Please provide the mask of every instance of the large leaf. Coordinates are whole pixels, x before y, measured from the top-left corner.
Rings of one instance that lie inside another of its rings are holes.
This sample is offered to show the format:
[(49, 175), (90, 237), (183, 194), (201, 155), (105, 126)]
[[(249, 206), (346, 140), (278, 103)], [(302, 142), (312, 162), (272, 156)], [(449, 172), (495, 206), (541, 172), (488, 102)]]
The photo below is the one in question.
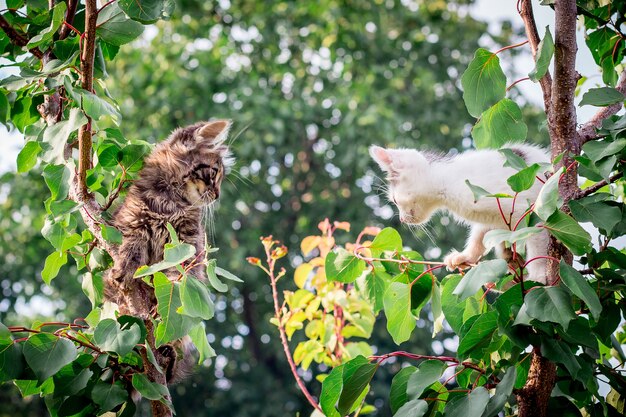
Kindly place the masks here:
[(180, 243), (170, 243), (165, 245), (163, 261), (157, 263), (150, 266), (143, 266), (137, 269), (134, 275), (135, 278), (154, 274), (156, 272), (164, 270), (178, 265), (194, 256), (196, 252), (195, 246), (185, 243), (178, 242)]
[(522, 114), (518, 105), (513, 101), (509, 99), (502, 99), (484, 112), (472, 130), (472, 136), (477, 148), (499, 148), (505, 144), (511, 142), (522, 141), (526, 139), (527, 131), (527, 127), (523, 120)]
[(616, 103), (623, 102), (626, 98), (621, 92), (613, 88), (609, 87), (602, 87), (598, 88), (591, 88), (584, 94), (579, 106), (589, 105), (602, 107), (604, 106), (608, 106)]
[(547, 73), (554, 51), (554, 42), (548, 25), (547, 27), (546, 25), (544, 37), (539, 43), (535, 66), (533, 70), (529, 74), (530, 79), (535, 82), (539, 81)]
[(53, 279), (57, 276), (59, 272), (61, 267), (66, 264), (68, 260), (66, 252), (56, 251), (46, 257), (41, 275), (44, 282), (49, 285)]
[(515, 367), (509, 367), (504, 376), (497, 385), (495, 395), (490, 400), (482, 416), (483, 417), (493, 417), (501, 411), (512, 392), (516, 381), (517, 372)]
[(610, 233), (617, 224), (621, 222), (622, 216), (621, 210), (619, 207), (600, 201), (595, 201), (588, 198), (578, 200), (571, 200), (568, 204), (574, 218), (580, 222), (590, 222), (596, 227)]
[(447, 367), (446, 363), (438, 360), (429, 360), (421, 363), (416, 371), (412, 373), (408, 379), (406, 393), (408, 397), (412, 399), (420, 397), (425, 390), (428, 387), (439, 380)]
[(335, 405), (339, 399), (343, 388), (343, 371), (345, 364), (333, 369), (330, 374), (326, 377), (322, 383), (322, 387), (320, 397), (320, 405), (326, 417), (342, 417), (336, 410)]
[(175, 6), (174, 0), (119, 0), (118, 3), (120, 7), (131, 19), (147, 24), (153, 23), (160, 19), (168, 19), (171, 15)]
[(140, 342), (141, 336), (141, 329), (136, 323), (132, 325), (127, 329), (123, 330), (118, 322), (112, 319), (103, 319), (97, 326), (94, 332), (94, 342), (103, 350), (109, 352), (115, 352), (120, 356), (124, 356), (132, 351), (136, 344)]
[(456, 333), (459, 333), (463, 325), (464, 320), (481, 312), (478, 301), (482, 294), (479, 293), (462, 301), (460, 301), (458, 296), (454, 295), (453, 292), (463, 277), (460, 275), (448, 275), (442, 282), (442, 296), (441, 294), (442, 310), (447, 322)]
[(557, 210), (559, 197), (558, 187), (561, 174), (561, 171), (557, 171), (544, 183), (537, 197), (534, 208), (534, 212), (543, 220), (545, 220)]
[(56, 165), (48, 164), (43, 171), (43, 177), (51, 193), (51, 200), (62, 200), (66, 198), (68, 194), (72, 177), (72, 171), (65, 165)]
[(64, 156), (65, 146), (70, 135), (77, 130), (83, 125), (87, 123), (87, 119), (79, 108), (71, 108), (67, 120), (61, 121), (51, 126), (46, 127), (43, 133), (42, 141), (45, 145), (44, 151), (41, 155), (41, 159), (46, 162), (53, 164), (63, 164), (65, 160)]
[(509, 247), (512, 243), (518, 243), (523, 242), (530, 237), (543, 232), (543, 228), (539, 227), (525, 227), (513, 231), (498, 229), (491, 230), (484, 235), (483, 244), (486, 248), (490, 248), (498, 246), (500, 243), (507, 242)]
[(169, 392), (166, 386), (150, 381), (146, 375), (139, 373), (135, 373), (132, 377), (132, 386), (145, 398), (149, 400), (160, 400), (169, 396)]
[(374, 257), (378, 257), (383, 251), (402, 251), (402, 241), (399, 233), (393, 228), (388, 227), (380, 231), (374, 239), (369, 247)]
[(490, 311), (481, 315), (472, 323), (467, 332), (461, 339), (457, 351), (457, 355), (460, 357), (479, 357), (483, 355), (483, 351), (490, 343), (494, 333), (497, 328), (497, 311)]
[(453, 294), (459, 296), (461, 301), (475, 294), (485, 283), (497, 281), (505, 275), (508, 269), (506, 261), (498, 259), (481, 262), (467, 273), (453, 292)]
[(581, 299), (589, 308), (596, 321), (599, 321), (602, 310), (602, 306), (597, 294), (591, 287), (586, 279), (574, 268), (562, 260), (560, 261), (559, 270), (560, 276), (562, 281), (572, 293)]
[(189, 336), (198, 351), (199, 355), (198, 364), (201, 364), (206, 359), (216, 356), (216, 352), (214, 350), (210, 345), (208, 341), (205, 329), (202, 323), (198, 323), (189, 330)]
[(75, 345), (67, 339), (46, 333), (39, 333), (32, 336), (24, 343), (23, 352), (26, 361), (41, 383), (42, 382), (59, 371), (63, 367), (74, 360), (78, 353)]
[(394, 417), (423, 417), (428, 410), (428, 403), (424, 400), (418, 399), (414, 399), (404, 404), (394, 415)]
[(22, 369), (22, 358), (18, 349), (14, 344), (11, 334), (7, 327), (0, 323), (0, 383), (14, 379), (18, 377)]
[(41, 31), (30, 39), (26, 47), (30, 49), (42, 46), (47, 46), (53, 38), (58, 29), (61, 25), (65, 17), (65, 13), (67, 6), (64, 2), (58, 2), (54, 7), (52, 11), (52, 17), (51, 22), (49, 27)]
[(551, 322), (559, 324), (567, 331), (570, 322), (577, 317), (573, 309), (571, 297), (563, 288), (553, 286), (551, 287), (543, 287), (533, 288), (525, 297), (524, 302), (528, 316), (542, 322)]
[(339, 413), (343, 416), (348, 414), (353, 408), (356, 402), (367, 388), (372, 378), (378, 367), (377, 363), (371, 363), (361, 355), (344, 364), (343, 377), (343, 388), (339, 398), (337, 408)]
[(76, 360), (64, 367), (54, 375), (55, 396), (59, 396), (72, 395), (76, 394), (87, 387), (88, 382), (93, 375), (93, 371), (88, 368), (93, 363), (93, 356), (89, 354), (81, 354)]
[(583, 229), (578, 222), (568, 215), (560, 211), (557, 211), (548, 218), (544, 225), (544, 227), (571, 251), (575, 255), (581, 256), (590, 251), (592, 247), (591, 242), (591, 237), (588, 232)]
[(594, 164), (598, 164), (599, 161), (607, 157), (620, 153), (626, 146), (626, 138), (620, 138), (613, 141), (606, 140), (596, 141), (589, 141), (583, 145), (583, 150), (585, 154)]
[(472, 391), (469, 395), (457, 398), (446, 405), (444, 416), (447, 417), (481, 417), (486, 407), (489, 400), (489, 393), (486, 388), (481, 386)]
[(362, 273), (365, 269), (366, 265), (364, 261), (359, 259), (352, 253), (342, 248), (337, 248), (337, 252), (329, 252), (325, 261), (325, 271), (328, 280), (346, 283), (354, 282)]
[(180, 288), (180, 294), (182, 305), (179, 309), (179, 313), (193, 317), (197, 317), (206, 320), (208, 320), (212, 318), (214, 314), (214, 305), (209, 293), (207, 286), (199, 280), (185, 274), (183, 277)]
[(572, 350), (567, 343), (551, 338), (543, 338), (541, 345), (541, 354), (546, 358), (557, 363), (563, 364), (573, 378), (577, 377), (581, 367)]
[(180, 283), (176, 282), (171, 282), (161, 271), (154, 274), (153, 282), (155, 294), (157, 299), (157, 311), (160, 316), (160, 320), (155, 331), (155, 344), (159, 346), (172, 340), (180, 338), (187, 334), (191, 327), (200, 320), (188, 316), (179, 314), (175, 311), (183, 305), (180, 298)]
[(112, 104), (104, 98), (82, 89), (80, 92), (81, 96), (81, 105), (85, 113), (93, 119), (97, 121), (103, 116), (110, 116), (116, 124), (120, 124), (121, 116), (116, 106)]
[(514, 192), (521, 192), (530, 189), (536, 181), (536, 176), (540, 166), (540, 165), (536, 163), (532, 165), (522, 169), (507, 179), (508, 184)]
[(20, 173), (28, 172), (35, 166), (37, 161), (37, 157), (42, 150), (41, 146), (39, 142), (33, 141), (28, 141), (23, 148), (19, 153), (17, 157), (17, 171)]
[(96, 32), (102, 39), (110, 44), (119, 46), (132, 41), (138, 37), (143, 33), (144, 27), (142, 24), (128, 18), (122, 9), (118, 6), (117, 2), (109, 4), (98, 13), (97, 24), (97, 28)]
[(408, 383), (410, 376), (418, 369), (413, 366), (408, 366), (401, 369), (393, 378), (391, 385), (389, 397), (389, 401), (392, 412), (395, 414), (400, 407), (408, 401), (407, 389)]
[(482, 48), (476, 51), (475, 56), (462, 76), (461, 81), (464, 92), (463, 97), (469, 113), (476, 118), (477, 118), (488, 108), (505, 97), (506, 89), (506, 77), (500, 66), (499, 59), (496, 55)]
[(98, 381), (92, 390), (91, 397), (96, 404), (100, 406), (103, 411), (108, 411), (125, 402), (128, 400), (129, 394), (120, 381), (110, 383), (102, 381)]
[(409, 339), (412, 332), (416, 326), (416, 320), (411, 312), (411, 286), (407, 284), (399, 282), (392, 282), (389, 286), (384, 296), (384, 305), (385, 315), (387, 319), (387, 328), (395, 343), (399, 344)]

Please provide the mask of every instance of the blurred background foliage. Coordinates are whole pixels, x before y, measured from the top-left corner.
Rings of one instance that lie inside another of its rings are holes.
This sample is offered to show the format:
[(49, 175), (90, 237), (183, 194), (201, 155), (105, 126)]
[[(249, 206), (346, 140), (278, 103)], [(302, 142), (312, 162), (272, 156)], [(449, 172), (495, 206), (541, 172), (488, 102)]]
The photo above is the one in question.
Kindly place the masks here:
[[(317, 223), (324, 218), (350, 222), (357, 233), (364, 225), (399, 226), (396, 214), (388, 203), (368, 153), (369, 144), (428, 148), (452, 153), (472, 146), (469, 135), (473, 120), (465, 111), (459, 78), (478, 46), (497, 48), (518, 39), (510, 24), (503, 23), (497, 36), (487, 33), (487, 25), (470, 17), (472, 1), (320, 0), (313, 2), (226, 0), (213, 2), (181, 0), (172, 19), (148, 28), (141, 39), (122, 48), (108, 71), (107, 86), (122, 109), (124, 134), (129, 138), (159, 141), (176, 127), (212, 118), (228, 118), (234, 121), (231, 146), (237, 161), (212, 219), (207, 222), (222, 265), (244, 278), (244, 282), (216, 299), (216, 318), (208, 323), (207, 332), (218, 357), (206, 361), (190, 379), (172, 388), (176, 410), (180, 416), (279, 416), (308, 415), (311, 410), (297, 390), (280, 347), (276, 328), (269, 323), (273, 308), (267, 279), (244, 261), (246, 256), (260, 256), (259, 236), (272, 234), (291, 248), (289, 263), (299, 264), (299, 239), (315, 232)], [(40, 176), (7, 173), (0, 180), (0, 320), (6, 324), (24, 324), (36, 319), (70, 320), (86, 315), (91, 307), (81, 292), (81, 280), (74, 267), (65, 267), (51, 288), (43, 284), (39, 272), (50, 249), (40, 234), (46, 189)], [(404, 228), (405, 240), (428, 259), (438, 259), (453, 246), (462, 248), (465, 230), (443, 214), (429, 224), (429, 234)], [(399, 348), (416, 353), (443, 353), (457, 345), (444, 334), (433, 342), (427, 311), (412, 339)], [(0, 416), (37, 416), (45, 414), (38, 398), (21, 399), (14, 386), (0, 386)], [(377, 415), (390, 416), (387, 402), (389, 381), (402, 364), (390, 361), (383, 372), (378, 371), (369, 402), (380, 408)], [(546, 133), (538, 130), (541, 120), (538, 109), (526, 106), (530, 141), (545, 142)], [(372, 339), (377, 352), (396, 350), (385, 331), (382, 316)], [(320, 385), (309, 372), (303, 376), (315, 394), (319, 393)]]

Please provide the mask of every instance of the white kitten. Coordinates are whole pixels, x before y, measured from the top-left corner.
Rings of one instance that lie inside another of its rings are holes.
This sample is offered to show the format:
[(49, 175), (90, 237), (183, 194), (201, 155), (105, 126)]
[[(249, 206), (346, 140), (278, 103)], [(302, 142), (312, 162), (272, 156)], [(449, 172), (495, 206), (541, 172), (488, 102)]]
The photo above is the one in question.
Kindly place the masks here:
[[(399, 208), (400, 221), (409, 224), (422, 224), (429, 220), (438, 209), (450, 211), (457, 220), (470, 225), (470, 232), (463, 252), (452, 251), (443, 260), (450, 271), (474, 264), (483, 256), (486, 250), (482, 239), (489, 230), (498, 229), (509, 230), (494, 198), (482, 198), (476, 202), (466, 180), (492, 193), (514, 194), (506, 180), (518, 171), (504, 166), (505, 158), (498, 150), (481, 150), (469, 151), (449, 158), (437, 156), (412, 149), (386, 149), (376, 146), (370, 146), (370, 155), (388, 175), (389, 187), (389, 197)], [(542, 185), (539, 180), (532, 187), (518, 195), (513, 212), (513, 198), (500, 198), (502, 210), (507, 220), (511, 211), (513, 226), (536, 199)], [(506, 145), (529, 165), (550, 162), (550, 157), (544, 149), (525, 144)], [(547, 255), (548, 235), (545, 231), (526, 240), (526, 259)], [(528, 279), (546, 283), (546, 259), (538, 259), (527, 265)], [(498, 248), (500, 257), (504, 256), (503, 248)]]

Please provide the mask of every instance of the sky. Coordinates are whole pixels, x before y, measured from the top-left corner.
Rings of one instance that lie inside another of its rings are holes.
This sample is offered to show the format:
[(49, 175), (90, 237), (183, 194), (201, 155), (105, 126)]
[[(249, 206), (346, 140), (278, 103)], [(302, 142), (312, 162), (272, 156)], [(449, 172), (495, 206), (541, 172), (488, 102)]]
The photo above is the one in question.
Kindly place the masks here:
[[(511, 20), (514, 25), (521, 26), (522, 22), (516, 10), (516, 0), (478, 0), (470, 9), (471, 15), (481, 20), (488, 21), (492, 32), (498, 32), (502, 20)], [(10, 133), (0, 124), (0, 173), (15, 169), (16, 165), (15, 159), (23, 143), (20, 133)], [(597, 67), (585, 45), (582, 31), (578, 31), (579, 53), (577, 60), (577, 68), (580, 73), (592, 80), (587, 82), (583, 91), (595, 86), (593, 80), (599, 80)], [(543, 36), (543, 28), (553, 22), (553, 11), (548, 7), (539, 5), (539, 0), (532, 0), (539, 33)], [(507, 62), (506, 51), (501, 57), (502, 65), (510, 65), (522, 78), (532, 69), (533, 65), (532, 59), (523, 56), (516, 58), (511, 66), (511, 60)], [(542, 107), (542, 94), (539, 84), (526, 81), (519, 85), (524, 97)], [(577, 107), (579, 123), (583, 123), (595, 113), (596, 109), (590, 106)], [(0, 9), (4, 8), (6, 4), (5, 0), (0, 0)], [(0, 75), (4, 69), (0, 67)]]

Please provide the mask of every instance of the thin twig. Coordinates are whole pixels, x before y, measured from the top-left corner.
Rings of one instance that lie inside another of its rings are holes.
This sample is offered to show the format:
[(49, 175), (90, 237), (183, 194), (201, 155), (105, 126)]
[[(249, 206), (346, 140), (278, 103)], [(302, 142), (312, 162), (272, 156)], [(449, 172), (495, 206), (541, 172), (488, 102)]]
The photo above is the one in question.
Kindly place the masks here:
[[(61, 28), (59, 32), (59, 40), (65, 39), (70, 33), (70, 29), (73, 29), (73, 24), (77, 6), (78, 4), (78, 0), (67, 0), (67, 8), (64, 24)], [(76, 32), (80, 35), (80, 34), (77, 30)]]
[[(11, 41), (14, 44), (22, 47), (27, 45), (29, 40), (23, 35), (13, 28), (9, 23), (4, 17), (0, 15), (0, 28), (4, 31)], [(42, 51), (37, 48), (32, 48), (28, 50), (35, 56), (40, 59), (42, 59), (44, 55)]]
[[(623, 108), (623, 103), (621, 100), (620, 102), (600, 109), (591, 119), (580, 127), (577, 132), (577, 139), (580, 145), (592, 140), (599, 138), (595, 130), (599, 128), (604, 120), (615, 114)], [(626, 95), (626, 71), (623, 71), (620, 75), (618, 82), (615, 88), (622, 93)]]

